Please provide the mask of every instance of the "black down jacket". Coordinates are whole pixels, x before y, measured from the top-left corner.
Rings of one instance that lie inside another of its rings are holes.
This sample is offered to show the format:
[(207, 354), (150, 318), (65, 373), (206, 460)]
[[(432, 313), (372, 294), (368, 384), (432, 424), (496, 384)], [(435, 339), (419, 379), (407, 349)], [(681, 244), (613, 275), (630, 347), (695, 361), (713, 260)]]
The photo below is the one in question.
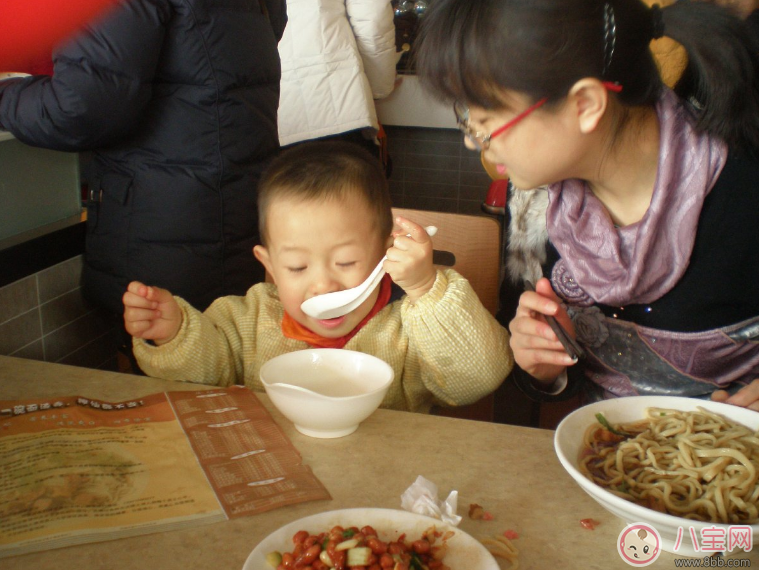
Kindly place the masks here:
[(136, 280), (164, 287), (202, 309), (221, 294), (243, 294), (253, 283), (263, 280), (263, 271), (250, 251), (258, 241), (256, 190), (262, 168), (279, 149), (276, 119), (279, 94), (280, 68), (277, 46), (286, 22), (285, 0), (126, 0), (62, 47), (54, 55), (55, 75), (0, 81), (0, 125), (26, 144), (60, 150), (93, 152), (90, 175), (84, 286), (87, 297), (116, 313), (123, 313), (121, 298), (129, 281)]

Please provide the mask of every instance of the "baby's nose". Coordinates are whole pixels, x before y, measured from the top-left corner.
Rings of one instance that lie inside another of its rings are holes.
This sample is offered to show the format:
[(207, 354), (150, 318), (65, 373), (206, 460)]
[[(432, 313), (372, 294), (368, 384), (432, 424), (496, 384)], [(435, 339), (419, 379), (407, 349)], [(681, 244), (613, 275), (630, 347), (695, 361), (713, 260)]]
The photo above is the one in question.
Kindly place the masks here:
[(312, 296), (315, 296), (338, 291), (344, 288), (340, 282), (336, 279), (333, 276), (329, 271), (325, 271), (318, 275), (314, 280), (310, 288), (310, 292)]

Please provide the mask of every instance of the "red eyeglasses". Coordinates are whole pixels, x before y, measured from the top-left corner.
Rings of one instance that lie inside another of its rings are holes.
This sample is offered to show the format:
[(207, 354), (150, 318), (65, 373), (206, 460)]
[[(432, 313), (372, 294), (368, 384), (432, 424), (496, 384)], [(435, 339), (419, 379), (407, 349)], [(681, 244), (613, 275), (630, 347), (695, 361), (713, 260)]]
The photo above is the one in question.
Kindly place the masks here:
[[(483, 151), (489, 148), (491, 140), (509, 129), (547, 102), (548, 99), (544, 97), (532, 105), (502, 126), (491, 133), (484, 133), (471, 129), (469, 122), (469, 108), (465, 105), (458, 102), (454, 102), (454, 111), (459, 129), (464, 133), (467, 138), (477, 150)], [(603, 82), (604, 87), (609, 90), (617, 93), (622, 91), (622, 86), (618, 84), (610, 82)]]

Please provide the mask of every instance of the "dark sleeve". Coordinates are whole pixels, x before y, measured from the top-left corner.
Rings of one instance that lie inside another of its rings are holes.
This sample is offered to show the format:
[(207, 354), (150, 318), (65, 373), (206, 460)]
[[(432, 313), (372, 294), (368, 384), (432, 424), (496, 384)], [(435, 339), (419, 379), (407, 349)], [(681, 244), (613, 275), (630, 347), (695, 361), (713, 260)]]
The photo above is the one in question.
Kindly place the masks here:
[(265, 0), (269, 15), (269, 18), (277, 41), (281, 40), (287, 21), (286, 0)]
[(21, 141), (31, 145), (59, 150), (80, 151), (110, 144), (128, 133), (149, 101), (152, 93), (152, 81), (161, 53), (165, 30), (164, 24), (170, 17), (170, 9), (166, 0), (129, 0), (115, 8), (58, 49), (54, 55), (54, 76), (30, 78), (0, 82), (0, 125)]
[(515, 364), (507, 381), (513, 381), (520, 390), (529, 398), (534, 401), (541, 402), (555, 402), (568, 400), (577, 394), (585, 381), (585, 377), (578, 365), (567, 369), (567, 386), (563, 391), (557, 394), (550, 394), (539, 389), (537, 381), (530, 375)]

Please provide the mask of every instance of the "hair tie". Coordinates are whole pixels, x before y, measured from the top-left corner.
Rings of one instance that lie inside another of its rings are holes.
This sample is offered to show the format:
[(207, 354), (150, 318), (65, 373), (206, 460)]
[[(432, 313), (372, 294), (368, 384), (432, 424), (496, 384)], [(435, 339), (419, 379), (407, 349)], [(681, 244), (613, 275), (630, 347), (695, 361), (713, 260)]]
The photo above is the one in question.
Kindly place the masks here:
[(604, 5), (604, 51), (602, 77), (606, 75), (610, 68), (614, 53), (616, 44), (616, 32), (617, 30), (614, 9), (608, 1)]
[(652, 39), (658, 39), (664, 36), (664, 31), (665, 27), (663, 19), (662, 8), (657, 4), (653, 4), (650, 9), (651, 14), (652, 30)]

